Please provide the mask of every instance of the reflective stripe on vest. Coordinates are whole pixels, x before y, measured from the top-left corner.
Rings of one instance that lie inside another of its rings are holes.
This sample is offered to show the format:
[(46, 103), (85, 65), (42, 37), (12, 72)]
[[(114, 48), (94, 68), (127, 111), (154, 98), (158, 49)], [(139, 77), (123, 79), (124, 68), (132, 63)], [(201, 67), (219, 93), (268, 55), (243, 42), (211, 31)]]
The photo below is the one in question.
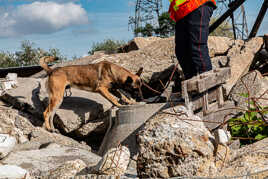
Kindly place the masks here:
[(174, 20), (175, 22), (181, 19), (187, 15), (191, 12), (198, 8), (200, 6), (207, 2), (213, 2), (216, 7), (216, 1), (214, 0), (168, 0), (170, 1), (170, 5), (169, 10), (170, 18)]
[(188, 0), (176, 0), (175, 3), (175, 5), (173, 7), (176, 12), (179, 8), (179, 6), (186, 2)]

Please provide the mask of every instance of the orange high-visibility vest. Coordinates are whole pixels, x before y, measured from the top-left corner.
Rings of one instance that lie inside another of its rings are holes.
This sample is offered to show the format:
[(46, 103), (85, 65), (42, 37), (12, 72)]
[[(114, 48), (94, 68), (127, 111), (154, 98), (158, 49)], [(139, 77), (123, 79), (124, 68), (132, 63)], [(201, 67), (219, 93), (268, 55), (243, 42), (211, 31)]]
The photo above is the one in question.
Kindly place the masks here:
[(202, 5), (207, 2), (211, 1), (216, 7), (216, 1), (214, 0), (169, 0), (170, 2), (169, 10), (170, 18), (174, 20), (176, 22), (184, 17)]

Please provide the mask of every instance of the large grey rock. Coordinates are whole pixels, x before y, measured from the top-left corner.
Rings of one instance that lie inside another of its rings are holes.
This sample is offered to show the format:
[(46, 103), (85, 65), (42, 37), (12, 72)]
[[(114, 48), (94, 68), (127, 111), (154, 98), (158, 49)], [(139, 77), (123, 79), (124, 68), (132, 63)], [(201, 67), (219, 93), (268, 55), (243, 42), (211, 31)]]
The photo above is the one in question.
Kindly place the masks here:
[(268, 91), (267, 93), (268, 87), (268, 79), (264, 78), (259, 72), (255, 70), (248, 73), (241, 77), (232, 89), (229, 95), (229, 98), (237, 103), (238, 106), (247, 109), (248, 107), (248, 97), (244, 96), (247, 95), (251, 98), (253, 97), (257, 99), (258, 104), (262, 106), (263, 107), (268, 106), (268, 101), (266, 100), (268, 97)]
[(86, 163), (87, 166), (92, 166), (97, 164), (97, 163), (100, 159), (100, 157), (86, 150), (70, 147), (61, 146), (53, 143), (44, 148), (42, 148), (39, 150), (35, 150), (19, 151), (11, 153), (8, 157), (1, 161), (4, 164), (15, 165), (19, 166), (33, 174), (34, 176), (45, 175), (46, 175), (49, 170), (55, 169), (64, 164), (65, 162), (74, 160), (79, 159)]
[(259, 173), (251, 176), (257, 178), (264, 178), (268, 176), (268, 165), (267, 161), (268, 153), (268, 138), (267, 138), (260, 141), (250, 145), (241, 148), (232, 152), (229, 158), (225, 163), (223, 168), (221, 171), (220, 176), (240, 176), (249, 175), (253, 173)]
[(137, 37), (132, 40), (126, 45), (120, 48), (119, 47), (119, 52), (123, 53), (127, 53), (134, 50), (138, 50), (143, 48), (147, 46), (156, 41), (162, 39), (159, 37), (155, 37), (151, 36), (153, 37), (146, 37), (148, 38), (141, 37)]
[(117, 146), (119, 147), (109, 149), (108, 151), (94, 168), (94, 170), (99, 174), (112, 175), (121, 176), (119, 175), (124, 175), (127, 169), (129, 163), (130, 157), (130, 153), (129, 149), (125, 146)]
[(37, 124), (36, 123), (36, 119), (29, 115), (25, 113), (9, 107), (5, 106), (5, 104), (1, 104), (3, 105), (0, 105), (1, 110), (0, 115), (0, 133), (10, 134), (16, 138), (19, 143), (21, 143), (23, 142), (23, 138), (27, 140), (27, 137), (31, 132), (34, 128), (33, 123)]
[(48, 171), (48, 173), (47, 177), (50, 178), (72, 178), (78, 173), (86, 167), (86, 163), (79, 159), (75, 159), (77, 160), (69, 161), (65, 162), (64, 164), (57, 168), (52, 170)]
[(0, 178), (13, 179), (17, 179), (22, 178), (29, 179), (30, 177), (27, 171), (27, 170), (24, 169), (20, 167), (13, 165), (3, 165), (1, 166), (0, 167)]
[(17, 140), (16, 142), (16, 138), (7, 134), (0, 134), (0, 159), (2, 159), (8, 155), (13, 149), (15, 147)]
[(43, 145), (53, 142), (62, 145), (66, 146), (82, 148), (82, 149), (91, 150), (89, 146), (81, 144), (73, 139), (56, 133), (51, 133), (42, 128), (35, 126), (42, 125), (37, 123), (38, 119), (28, 114), (9, 107), (4, 106), (4, 104), (0, 106), (0, 133), (10, 134), (17, 139), (18, 143), (14, 149), (15, 151), (22, 150), (28, 150), (39, 149)]
[(88, 178), (93, 179), (131, 179), (129, 178), (134, 179), (139, 179), (139, 178), (132, 176), (122, 176), (108, 175), (104, 175), (92, 174), (88, 174), (86, 175), (79, 175), (74, 177), (74, 179), (90, 179)]
[(230, 60), (231, 73), (231, 77), (224, 86), (227, 95), (228, 94), (232, 88), (237, 82), (241, 76), (248, 72), (249, 68), (251, 64), (254, 59), (255, 55), (261, 48), (263, 44), (263, 38), (259, 37), (255, 37), (257, 38), (250, 39), (249, 41), (245, 42), (243, 46), (242, 47), (237, 49), (233, 48), (229, 50), (227, 55)]
[(32, 130), (32, 132), (28, 135), (29, 139), (30, 140), (22, 144), (17, 145), (15, 149), (15, 151), (32, 150), (37, 150), (51, 143), (55, 143), (62, 146), (73, 147), (86, 150), (91, 151), (91, 149), (88, 145), (82, 144), (75, 140), (71, 138), (55, 133), (51, 133), (42, 128), (36, 127), (36, 128)]
[(234, 45), (234, 40), (230, 38), (226, 37), (214, 36), (209, 36), (208, 39), (208, 43), (209, 53), (210, 57), (221, 56), (226, 55), (226, 54), (231, 47), (232, 49), (233, 43)]
[[(210, 141), (213, 137), (206, 128), (202, 121), (198, 116), (192, 115), (182, 106), (177, 106), (175, 109), (171, 108), (164, 110), (169, 113), (174, 113), (174, 110), (176, 111), (178, 116), (163, 113), (158, 114), (147, 122), (138, 136), (140, 151), (137, 162), (137, 169), (139, 177), (144, 178), (168, 178), (178, 176), (194, 176), (200, 174), (197, 176), (208, 176), (217, 170), (213, 162), (213, 153), (214, 147), (211, 141)], [(184, 121), (184, 119), (192, 119), (189, 121)]]
[[(67, 133), (78, 130), (81, 134), (83, 136), (88, 134), (96, 129), (99, 132), (105, 132), (106, 126), (106, 120), (102, 121), (102, 118), (98, 118), (113, 105), (107, 100), (99, 94), (87, 92), (82, 90), (72, 89), (72, 97), (65, 97), (62, 104), (59, 109), (56, 110), (56, 114), (59, 118), (55, 118), (54, 122), (59, 129)], [(42, 114), (47, 104), (47, 94), (44, 90), (45, 80), (32, 78), (18, 78), (19, 86), (13, 90), (9, 90), (6, 94), (1, 97), (1, 99), (12, 105), (17, 108), (29, 112), (34, 115), (38, 118), (42, 119)], [(91, 128), (87, 127), (83, 131), (83, 124), (89, 126), (91, 123), (94, 127)]]

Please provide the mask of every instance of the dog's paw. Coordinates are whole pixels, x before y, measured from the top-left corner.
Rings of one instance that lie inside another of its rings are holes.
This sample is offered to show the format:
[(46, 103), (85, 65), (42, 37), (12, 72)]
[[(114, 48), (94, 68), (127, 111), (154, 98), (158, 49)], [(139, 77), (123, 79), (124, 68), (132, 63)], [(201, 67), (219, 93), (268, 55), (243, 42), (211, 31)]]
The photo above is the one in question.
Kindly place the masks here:
[(125, 101), (121, 99), (118, 101), (121, 105), (127, 105), (129, 104)]
[(60, 131), (57, 129), (50, 129), (49, 132), (53, 133), (60, 134)]

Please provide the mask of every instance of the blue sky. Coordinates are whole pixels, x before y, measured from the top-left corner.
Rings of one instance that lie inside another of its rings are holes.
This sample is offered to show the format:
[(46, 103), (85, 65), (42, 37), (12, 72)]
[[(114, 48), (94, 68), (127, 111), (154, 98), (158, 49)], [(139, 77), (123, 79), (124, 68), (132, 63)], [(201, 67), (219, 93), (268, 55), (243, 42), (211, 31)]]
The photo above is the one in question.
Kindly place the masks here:
[[(131, 30), (128, 26), (128, 22), (129, 16), (134, 16), (135, 0), (41, 0), (37, 1), (31, 0), (0, 0), (0, 51), (7, 51), (12, 52), (20, 50), (21, 41), (28, 40), (34, 43), (35, 47), (39, 47), (46, 50), (50, 48), (58, 48), (62, 54), (70, 58), (74, 56), (85, 56), (90, 49), (93, 43), (100, 42), (106, 39), (121, 40), (128, 41), (134, 38)], [(245, 8), (247, 12), (248, 25), (250, 30), (262, 4), (263, 0), (247, 0), (245, 4)], [(268, 33), (268, 18), (267, 14), (258, 35)], [(167, 10), (168, 0), (163, 0), (164, 7), (163, 10)]]

